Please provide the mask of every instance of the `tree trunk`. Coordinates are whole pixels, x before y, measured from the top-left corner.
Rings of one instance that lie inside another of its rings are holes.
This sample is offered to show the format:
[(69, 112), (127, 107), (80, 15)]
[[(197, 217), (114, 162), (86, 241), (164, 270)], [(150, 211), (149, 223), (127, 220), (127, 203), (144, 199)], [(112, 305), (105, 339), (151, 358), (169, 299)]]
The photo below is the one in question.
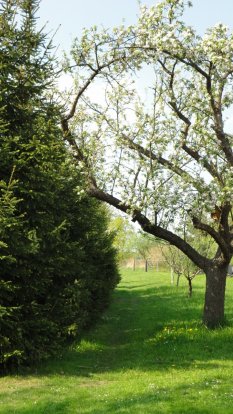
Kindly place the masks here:
[(192, 280), (189, 276), (187, 279), (188, 279), (189, 293), (189, 297), (192, 297)]
[(171, 278), (171, 283), (173, 286), (174, 282), (174, 272), (172, 267), (170, 272)]
[(181, 274), (177, 274), (177, 277), (176, 286), (179, 287), (179, 283)]
[(220, 326), (224, 324), (224, 311), (225, 293), (227, 270), (227, 266), (222, 267), (212, 266), (206, 273), (206, 286), (205, 299), (203, 319), (203, 323), (209, 328), (215, 328)]

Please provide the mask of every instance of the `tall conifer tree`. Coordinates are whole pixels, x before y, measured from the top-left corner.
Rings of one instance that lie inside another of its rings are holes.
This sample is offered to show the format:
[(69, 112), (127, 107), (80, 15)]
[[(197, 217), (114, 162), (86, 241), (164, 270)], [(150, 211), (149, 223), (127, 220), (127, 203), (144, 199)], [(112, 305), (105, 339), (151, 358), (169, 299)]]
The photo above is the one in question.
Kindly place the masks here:
[[(75, 183), (80, 180), (76, 171), (72, 171), (63, 142), (59, 124), (61, 109), (52, 96), (54, 73), (54, 63), (51, 57), (51, 45), (42, 31), (38, 31), (36, 25), (36, 15), (39, 5), (39, 0), (1, 0), (0, 29), (1, 47), (0, 54), (1, 76), (1, 127), (0, 176), (2, 182), (0, 198), (0, 256), (2, 260), (0, 290), (0, 315), (1, 333), (0, 364), (17, 363), (21, 360), (33, 361), (49, 355), (66, 336), (74, 334), (91, 321), (93, 315), (104, 308), (108, 300), (109, 293), (118, 280), (111, 240), (107, 234), (104, 216), (97, 205), (87, 199), (77, 202)], [(95, 263), (96, 255), (102, 258), (100, 263)]]

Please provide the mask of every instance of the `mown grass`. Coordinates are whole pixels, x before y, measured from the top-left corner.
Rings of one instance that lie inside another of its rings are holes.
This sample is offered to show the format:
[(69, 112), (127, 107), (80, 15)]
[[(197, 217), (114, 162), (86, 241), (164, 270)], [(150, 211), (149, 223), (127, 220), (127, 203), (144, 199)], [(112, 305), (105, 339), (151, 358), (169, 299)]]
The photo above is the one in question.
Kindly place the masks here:
[(113, 303), (100, 322), (80, 342), (65, 351), (63, 356), (60, 355), (40, 366), (17, 375), (0, 378), (0, 414), (110, 414), (114, 413), (123, 414), (135, 413), (140, 414), (160, 413), (185, 414), (214, 414), (218, 413), (233, 414), (233, 307), (232, 303), (233, 279), (228, 279), (226, 310), (228, 318), (228, 326), (219, 330), (209, 331), (200, 324), (203, 304), (204, 280), (203, 276), (198, 276), (194, 281), (194, 292), (191, 300), (187, 295), (187, 288), (185, 280), (181, 281), (181, 287), (170, 286), (170, 274), (127, 270), (122, 273), (122, 281), (114, 295)]

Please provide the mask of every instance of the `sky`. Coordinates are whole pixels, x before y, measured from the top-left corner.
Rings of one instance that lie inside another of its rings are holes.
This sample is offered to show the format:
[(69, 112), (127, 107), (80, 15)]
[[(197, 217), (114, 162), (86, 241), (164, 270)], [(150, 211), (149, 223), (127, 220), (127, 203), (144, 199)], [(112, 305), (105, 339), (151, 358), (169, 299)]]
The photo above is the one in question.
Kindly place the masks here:
[[(47, 23), (46, 31), (54, 32), (58, 29), (54, 39), (54, 44), (58, 46), (59, 55), (64, 50), (68, 51), (74, 37), (80, 36), (83, 27), (89, 27), (94, 25), (101, 26), (110, 27), (122, 24), (123, 20), (125, 24), (132, 24), (136, 23), (139, 6), (138, 0), (41, 0), (41, 5), (38, 14), (40, 17), (39, 23), (43, 24)], [(233, 29), (233, 0), (193, 0), (193, 7), (188, 9), (185, 14), (185, 21), (195, 27), (199, 34), (203, 34), (206, 28), (212, 26), (220, 21)], [(142, 0), (141, 3), (150, 6), (156, 4), (158, 0)]]

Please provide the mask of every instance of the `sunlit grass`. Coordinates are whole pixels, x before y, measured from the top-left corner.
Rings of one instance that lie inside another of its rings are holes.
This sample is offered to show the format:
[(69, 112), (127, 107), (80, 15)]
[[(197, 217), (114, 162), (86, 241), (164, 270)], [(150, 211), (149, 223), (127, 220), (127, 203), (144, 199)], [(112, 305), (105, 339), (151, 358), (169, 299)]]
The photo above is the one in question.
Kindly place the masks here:
[(130, 413), (141, 414), (159, 413), (199, 414), (233, 413), (233, 308), (232, 304), (233, 280), (228, 278), (226, 305), (228, 326), (219, 330), (209, 331), (200, 324), (203, 304), (204, 280), (203, 276), (198, 276), (194, 281), (194, 290), (192, 299), (188, 298), (188, 289), (184, 279), (179, 288), (170, 285), (170, 274), (127, 270), (123, 272), (122, 281), (114, 295), (113, 303), (98, 325), (85, 335), (82, 341), (55, 358), (34, 369), (22, 372), (17, 376), (0, 377), (0, 413), (34, 414), (109, 414), (113, 413), (126, 414)]

